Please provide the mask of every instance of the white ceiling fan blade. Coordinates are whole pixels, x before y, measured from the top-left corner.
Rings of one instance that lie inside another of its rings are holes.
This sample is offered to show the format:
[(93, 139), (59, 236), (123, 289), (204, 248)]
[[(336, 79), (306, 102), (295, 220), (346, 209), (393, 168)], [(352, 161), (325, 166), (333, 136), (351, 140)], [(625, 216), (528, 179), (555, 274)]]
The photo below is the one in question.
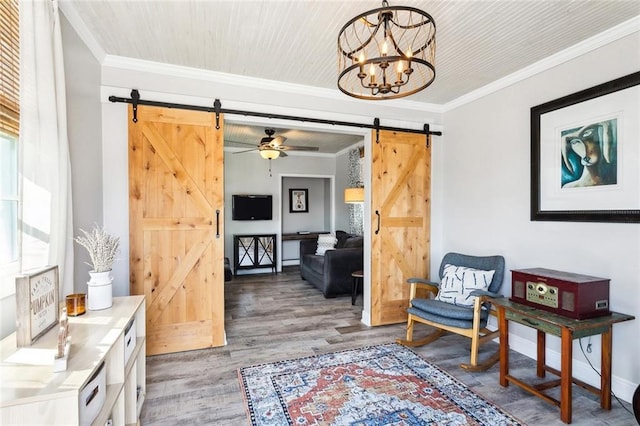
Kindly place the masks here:
[(249, 152), (253, 151), (257, 151), (260, 149), (256, 148), (254, 148), (252, 149), (240, 151), (232, 152), (232, 154), (236, 154)]
[(233, 141), (228, 140), (226, 142), (235, 144), (240, 145), (250, 146), (254, 148), (258, 147), (255, 144), (243, 142)]

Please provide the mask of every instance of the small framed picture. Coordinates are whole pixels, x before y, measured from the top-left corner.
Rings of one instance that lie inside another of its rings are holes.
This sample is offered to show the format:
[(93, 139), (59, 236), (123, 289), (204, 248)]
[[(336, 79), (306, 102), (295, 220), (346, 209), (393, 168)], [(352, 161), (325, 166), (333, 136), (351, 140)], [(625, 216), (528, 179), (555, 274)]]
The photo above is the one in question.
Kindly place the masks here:
[(289, 189), (289, 213), (308, 213), (308, 189)]
[(58, 266), (53, 266), (25, 275), (16, 278), (16, 299), (17, 309), (16, 338), (18, 347), (29, 346), (52, 327), (58, 323), (59, 317), (59, 279)]

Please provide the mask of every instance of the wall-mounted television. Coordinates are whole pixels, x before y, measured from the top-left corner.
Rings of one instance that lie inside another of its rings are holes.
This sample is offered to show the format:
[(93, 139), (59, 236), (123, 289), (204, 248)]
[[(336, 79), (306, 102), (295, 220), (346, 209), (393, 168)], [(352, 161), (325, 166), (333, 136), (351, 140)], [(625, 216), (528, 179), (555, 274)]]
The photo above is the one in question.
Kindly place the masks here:
[(234, 194), (232, 197), (232, 220), (272, 220), (272, 195), (246, 195)]

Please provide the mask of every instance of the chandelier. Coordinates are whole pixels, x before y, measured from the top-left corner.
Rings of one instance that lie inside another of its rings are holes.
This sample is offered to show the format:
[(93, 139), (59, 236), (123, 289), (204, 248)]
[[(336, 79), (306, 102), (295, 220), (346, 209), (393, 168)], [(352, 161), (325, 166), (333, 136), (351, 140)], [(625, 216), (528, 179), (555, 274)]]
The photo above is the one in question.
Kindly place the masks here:
[(415, 93), (429, 86), (435, 80), (435, 22), (429, 14), (416, 8), (399, 6), (391, 6), (384, 0), (381, 8), (373, 9), (355, 17), (345, 24), (339, 32), (338, 41), (338, 65), (339, 69), (338, 86), (341, 91), (350, 96), (362, 99), (373, 100), (401, 98)]

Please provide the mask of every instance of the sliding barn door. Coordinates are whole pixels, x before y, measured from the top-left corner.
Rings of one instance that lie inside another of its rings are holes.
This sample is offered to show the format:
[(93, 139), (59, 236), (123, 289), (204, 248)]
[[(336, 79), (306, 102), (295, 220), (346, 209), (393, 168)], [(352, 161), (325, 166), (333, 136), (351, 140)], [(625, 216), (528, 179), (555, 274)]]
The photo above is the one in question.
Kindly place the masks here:
[(211, 113), (144, 106), (139, 106), (137, 112), (138, 123), (132, 123), (132, 108), (129, 109), (130, 289), (132, 293), (146, 296), (146, 348), (149, 355), (205, 348), (224, 345), (224, 321), (223, 140), (222, 121), (219, 129), (215, 129), (215, 116)]
[(426, 135), (383, 131), (379, 131), (379, 140), (377, 144), (375, 130), (372, 136), (372, 202), (371, 206), (372, 250), (371, 293), (371, 325), (393, 324), (406, 321), (409, 295), (409, 286), (405, 281), (411, 277), (427, 277), (429, 271), (430, 225), (430, 149), (426, 147)]

